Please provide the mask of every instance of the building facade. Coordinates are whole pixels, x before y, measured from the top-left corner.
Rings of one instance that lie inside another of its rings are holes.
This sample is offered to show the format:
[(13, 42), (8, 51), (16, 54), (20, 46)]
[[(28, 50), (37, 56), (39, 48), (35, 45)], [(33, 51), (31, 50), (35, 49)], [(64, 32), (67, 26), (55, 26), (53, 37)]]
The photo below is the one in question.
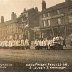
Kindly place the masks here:
[(36, 6), (35, 8), (27, 9), (29, 10), (24, 9), (24, 10), (18, 18), (17, 19), (16, 13), (12, 12), (11, 16), (11, 20), (4, 22), (4, 18), (5, 17), (1, 16), (0, 31), (0, 40), (17, 40), (26, 39), (26, 38), (30, 40), (34, 40), (35, 38), (35, 33), (34, 35), (35, 31), (34, 33), (34, 27), (39, 27), (39, 14), (38, 9)]
[(53, 37), (59, 35), (63, 36), (64, 37), (65, 37), (70, 34), (72, 33), (72, 1), (70, 0), (66, 0), (65, 2), (61, 3), (49, 8), (46, 8), (46, 2), (43, 0), (42, 5), (42, 10), (40, 14), (40, 28), (42, 37), (41, 35), (42, 38), (48, 37), (47, 38)]
[(23, 24), (24, 26), (24, 35), (25, 39), (28, 38), (30, 40), (34, 40), (35, 38), (35, 34), (34, 30), (36, 30), (33, 28), (38, 27), (39, 27), (39, 15), (38, 8), (36, 6), (35, 8), (27, 9), (29, 10), (24, 9), (24, 10), (18, 18), (17, 20), (18, 24)]
[(19, 40), (23, 39), (23, 33), (24, 35), (23, 28), (24, 30), (23, 25), (24, 24), (20, 24), (20, 26), (17, 22), (16, 13), (14, 16), (14, 12), (12, 12), (11, 19), (11, 20), (4, 22), (4, 18), (5, 17), (1, 16), (2, 20), (1, 18), (0, 29), (0, 41), (4, 41), (8, 40), (6, 41), (13, 40)]
[(0, 40), (19, 40), (28, 38), (29, 40), (33, 40), (39, 38), (49, 38), (49, 39), (55, 36), (59, 36), (58, 35), (65, 37), (72, 33), (72, 1), (70, 0), (65, 0), (65, 2), (61, 3), (49, 8), (46, 8), (46, 2), (43, 0), (42, 1), (42, 10), (43, 11), (39, 12), (37, 7), (29, 9), (28, 10), (24, 9), (24, 10), (17, 19), (16, 13), (12, 12), (11, 16), (11, 20), (4, 22), (4, 18), (5, 17), (1, 16), (0, 31)]

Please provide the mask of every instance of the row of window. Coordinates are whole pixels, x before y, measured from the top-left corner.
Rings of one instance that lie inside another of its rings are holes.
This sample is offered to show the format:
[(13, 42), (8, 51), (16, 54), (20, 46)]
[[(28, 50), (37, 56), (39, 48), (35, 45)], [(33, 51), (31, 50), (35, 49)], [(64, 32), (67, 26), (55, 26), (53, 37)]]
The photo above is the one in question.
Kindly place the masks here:
[(23, 34), (17, 35), (16, 33), (15, 35), (11, 35), (4, 37), (6, 36), (2, 37), (2, 38), (6, 40), (10, 40), (15, 39), (13, 40), (22, 39), (24, 38)]
[(43, 23), (44, 27), (49, 26), (50, 26), (51, 23), (50, 20), (47, 20), (43, 21)]
[[(47, 14), (43, 14), (43, 18), (48, 17), (50, 17), (51, 16), (49, 12)], [(61, 14), (59, 9), (58, 11), (57, 9), (57, 14)], [(53, 13), (54, 13), (54, 12), (53, 11)]]
[[(45, 20), (44, 19), (43, 24), (44, 27), (52, 25), (51, 24), (51, 20)], [(57, 24), (60, 24), (58, 25), (62, 24), (61, 18), (58, 18), (57, 20)]]

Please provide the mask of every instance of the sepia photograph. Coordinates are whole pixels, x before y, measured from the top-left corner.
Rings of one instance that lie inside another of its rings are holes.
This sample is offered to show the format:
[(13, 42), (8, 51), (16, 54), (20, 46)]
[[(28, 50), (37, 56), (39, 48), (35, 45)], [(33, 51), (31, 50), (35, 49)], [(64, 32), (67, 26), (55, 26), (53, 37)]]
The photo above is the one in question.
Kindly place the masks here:
[(72, 0), (0, 0), (0, 72), (72, 72)]

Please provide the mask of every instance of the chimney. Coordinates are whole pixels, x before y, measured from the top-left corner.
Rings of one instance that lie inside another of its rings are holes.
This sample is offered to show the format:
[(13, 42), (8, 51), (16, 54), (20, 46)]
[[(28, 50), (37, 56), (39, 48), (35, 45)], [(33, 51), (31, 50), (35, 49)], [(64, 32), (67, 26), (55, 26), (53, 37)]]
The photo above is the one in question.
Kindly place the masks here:
[(26, 8), (24, 8), (24, 13), (26, 10)]
[(46, 4), (45, 0), (42, 0), (42, 11), (46, 9)]
[(16, 13), (12, 12), (11, 16), (11, 20), (16, 20), (17, 17)]
[(35, 6), (35, 11), (39, 12), (38, 11), (38, 8), (36, 7)]
[(4, 16), (1, 16), (1, 23), (4, 23)]

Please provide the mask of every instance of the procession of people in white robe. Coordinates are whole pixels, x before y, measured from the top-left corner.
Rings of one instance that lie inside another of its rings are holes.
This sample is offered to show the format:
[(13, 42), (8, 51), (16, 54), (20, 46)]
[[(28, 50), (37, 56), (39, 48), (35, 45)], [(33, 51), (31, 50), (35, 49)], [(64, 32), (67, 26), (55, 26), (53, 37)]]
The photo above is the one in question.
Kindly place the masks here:
[[(36, 49), (51, 49), (49, 48), (55, 44), (66, 45), (65, 43), (65, 39), (63, 37), (59, 36), (56, 37), (53, 37), (53, 39), (46, 39), (48, 38), (40, 39), (35, 39), (33, 42), (35, 50)], [(24, 40), (18, 40), (4, 41), (0, 41), (0, 47), (23, 47), (27, 49), (30, 49), (31, 43), (29, 42), (32, 42), (27, 39)]]
[(0, 47), (21, 47), (21, 46), (25, 47), (26, 45), (26, 48), (29, 47), (29, 40), (27, 39), (25, 40), (17, 40), (5, 41), (0, 41)]

